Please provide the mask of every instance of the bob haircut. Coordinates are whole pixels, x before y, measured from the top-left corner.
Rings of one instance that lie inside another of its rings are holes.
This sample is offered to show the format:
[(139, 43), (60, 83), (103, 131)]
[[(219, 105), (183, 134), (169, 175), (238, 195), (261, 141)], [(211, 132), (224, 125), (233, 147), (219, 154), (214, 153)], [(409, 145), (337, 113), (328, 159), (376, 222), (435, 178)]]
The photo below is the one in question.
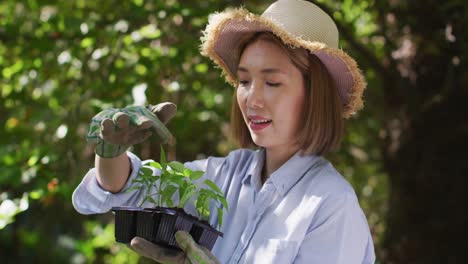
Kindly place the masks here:
[[(262, 40), (272, 42), (282, 49), (287, 54), (294, 66), (298, 68), (304, 78), (305, 100), (301, 120), (304, 120), (297, 134), (297, 139), (303, 154), (309, 154), (324, 155), (337, 149), (340, 145), (344, 133), (343, 104), (326, 68), (318, 58), (305, 49), (301, 48), (293, 48), (286, 45), (271, 32), (257, 32), (252, 34), (247, 35), (243, 40), (239, 50), (240, 56), (249, 45), (257, 41)], [(231, 125), (234, 138), (241, 147), (250, 147), (255, 146), (237, 101), (237, 86), (234, 92), (231, 109)]]

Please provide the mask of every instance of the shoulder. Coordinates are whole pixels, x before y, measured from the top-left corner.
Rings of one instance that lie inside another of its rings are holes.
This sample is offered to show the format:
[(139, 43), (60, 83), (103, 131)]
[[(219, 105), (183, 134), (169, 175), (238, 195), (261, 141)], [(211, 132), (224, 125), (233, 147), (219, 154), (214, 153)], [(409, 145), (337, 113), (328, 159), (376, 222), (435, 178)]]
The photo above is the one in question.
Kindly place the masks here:
[(315, 224), (327, 221), (326, 219), (355, 219), (357, 222), (366, 223), (365, 217), (361, 208), (360, 207), (358, 198), (352, 186), (333, 166), (330, 162), (323, 158), (320, 158), (321, 160), (315, 171), (311, 170), (307, 176), (311, 179), (307, 181), (307, 194), (314, 197), (318, 200), (317, 214), (315, 218)]
[(312, 199), (318, 202), (318, 212), (325, 213), (325, 215), (341, 212), (349, 211), (350, 210), (360, 214), (362, 213), (360, 207), (358, 199), (353, 187), (334, 167), (329, 161), (322, 157), (318, 157), (319, 161), (308, 171), (303, 180), (306, 186), (305, 194)]
[(237, 149), (232, 151), (226, 156), (226, 160), (230, 162), (245, 162), (249, 161), (255, 156), (258, 151), (253, 150), (249, 149), (241, 148), (242, 149)]
[[(222, 166), (225, 172), (230, 174), (235, 173), (240, 173), (244, 172), (250, 168), (253, 163), (258, 160), (260, 154), (259, 150), (243, 149), (237, 149), (228, 153), (227, 157), (222, 158)], [(213, 157), (209, 157), (212, 159), (218, 159)]]
[(346, 194), (350, 195), (355, 195), (354, 189), (348, 181), (343, 177), (341, 173), (337, 171), (331, 163), (326, 159), (322, 157), (317, 157), (317, 161), (307, 173), (306, 177), (304, 177), (309, 187), (313, 189), (316, 194), (326, 196), (342, 195)]
[(245, 166), (246, 164), (250, 164), (257, 151), (252, 150), (248, 149), (237, 149), (228, 153), (227, 156), (223, 157), (214, 156), (210, 156), (204, 159), (192, 161), (190, 162), (186, 162), (185, 165), (190, 168), (197, 168), (201, 170), (218, 170), (222, 168), (225, 169), (232, 170), (237, 168), (237, 170), (239, 166)]

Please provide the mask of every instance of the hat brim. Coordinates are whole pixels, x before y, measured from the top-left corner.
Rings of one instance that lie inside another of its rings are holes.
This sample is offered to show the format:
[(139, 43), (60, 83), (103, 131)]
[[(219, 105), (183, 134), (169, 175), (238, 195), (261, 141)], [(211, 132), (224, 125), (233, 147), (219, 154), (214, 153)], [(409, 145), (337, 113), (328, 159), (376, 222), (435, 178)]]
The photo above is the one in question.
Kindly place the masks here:
[(210, 57), (222, 70), (222, 74), (226, 77), (227, 82), (235, 87), (239, 84), (236, 78), (237, 67), (240, 59), (240, 46), (244, 37), (256, 32), (267, 31), (272, 32), (286, 44), (293, 47), (301, 47), (307, 49), (319, 59), (320, 59), (328, 71), (338, 91), (344, 106), (343, 113), (343, 117), (348, 118), (363, 107), (362, 96), (366, 83), (354, 59), (353, 59), (342, 50), (329, 47), (325, 44), (320, 42), (306, 40), (292, 35), (273, 21), (267, 18), (251, 13), (243, 8), (239, 8), (226, 11), (212, 15), (201, 39), (202, 40), (201, 51), (202, 55)]

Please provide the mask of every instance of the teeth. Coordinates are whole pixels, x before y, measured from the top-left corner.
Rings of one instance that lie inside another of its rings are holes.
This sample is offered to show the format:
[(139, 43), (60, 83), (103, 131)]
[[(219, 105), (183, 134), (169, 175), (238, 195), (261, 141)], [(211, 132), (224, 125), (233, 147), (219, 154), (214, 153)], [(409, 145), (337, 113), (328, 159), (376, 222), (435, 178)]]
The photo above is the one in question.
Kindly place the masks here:
[(253, 123), (258, 124), (267, 123), (271, 121), (272, 120), (251, 120)]

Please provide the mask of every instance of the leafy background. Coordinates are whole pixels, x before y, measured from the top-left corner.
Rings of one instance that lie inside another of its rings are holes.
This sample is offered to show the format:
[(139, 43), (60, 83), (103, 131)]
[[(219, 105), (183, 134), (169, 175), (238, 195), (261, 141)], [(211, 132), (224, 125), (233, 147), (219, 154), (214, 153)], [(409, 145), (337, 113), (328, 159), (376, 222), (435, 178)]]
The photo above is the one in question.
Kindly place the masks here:
[[(2, 0), (0, 6), (0, 155), (0, 255), (5, 263), (135, 263), (144, 261), (126, 247), (114, 242), (112, 214), (85, 216), (77, 214), (71, 204), (71, 194), (89, 168), (93, 166), (93, 149), (85, 143), (87, 125), (94, 114), (105, 108), (168, 101), (175, 102), (179, 107), (178, 113), (168, 126), (178, 140), (176, 146), (168, 150), (170, 159), (184, 161), (202, 158), (210, 155), (223, 156), (236, 147), (229, 134), (229, 117), (232, 89), (220, 77), (219, 72), (210, 61), (199, 54), (199, 38), (210, 13), (229, 7), (244, 5), (259, 13), (270, 1), (217, 1), (81, 0), (70, 1), (46, 0)], [(340, 151), (327, 156), (354, 187), (367, 217), (373, 236), (379, 263), (464, 263), (463, 250), (468, 248), (467, 239), (456, 235), (463, 229), (467, 219), (463, 212), (466, 160), (468, 126), (464, 107), (467, 97), (466, 37), (462, 33), (467, 23), (467, 4), (463, 1), (434, 1), (322, 0), (314, 1), (335, 19), (341, 34), (341, 47), (357, 59), (367, 79), (366, 108), (348, 122), (347, 134)], [(146, 144), (137, 146), (132, 150), (143, 158), (158, 159), (159, 145), (151, 140)]]

